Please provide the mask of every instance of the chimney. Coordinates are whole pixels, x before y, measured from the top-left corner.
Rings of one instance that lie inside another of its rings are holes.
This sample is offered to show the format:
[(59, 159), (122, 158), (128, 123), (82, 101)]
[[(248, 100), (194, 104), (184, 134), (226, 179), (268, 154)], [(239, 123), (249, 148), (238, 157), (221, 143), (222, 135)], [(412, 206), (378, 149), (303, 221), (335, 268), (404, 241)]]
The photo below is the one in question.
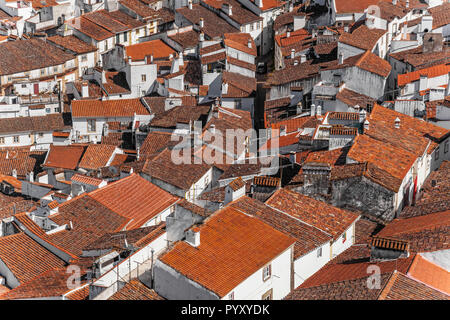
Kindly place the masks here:
[(316, 114), (316, 108), (315, 104), (312, 104), (311, 107), (311, 116), (315, 116)]
[(81, 94), (83, 98), (88, 98), (89, 96), (89, 92), (88, 81), (86, 80), (84, 81), (82, 81), (81, 86)]
[(294, 59), (295, 57), (295, 49), (291, 49), (291, 59)]
[(287, 31), (286, 36), (286, 38), (289, 38), (290, 36), (290, 31)]
[(264, 7), (263, 6), (263, 1), (261, 0), (255, 0), (256, 7), (257, 6), (260, 8)]
[(406, 8), (409, 8), (409, 4), (410, 4), (409, 0), (406, 0)]
[(202, 32), (200, 32), (199, 37), (199, 41), (202, 42), (204, 41), (204, 33)]
[(223, 3), (225, 4), (222, 4), (222, 11), (224, 11), (228, 16), (232, 16), (232, 5), (231, 5), (227, 3)]
[(231, 202), (236, 200), (243, 196), (245, 196), (245, 183), (240, 176), (228, 184), (225, 188), (225, 194), (224, 205), (226, 205)]
[(148, 64), (148, 56), (145, 56), (144, 58), (145, 64)]
[(289, 5), (289, 12), (292, 12), (293, 10), (293, 5), (292, 1)]
[(186, 231), (185, 237), (185, 241), (194, 247), (198, 247), (200, 244), (200, 228), (198, 227), (194, 227)]
[(252, 48), (252, 43), (251, 39), (248, 39), (247, 46), (248, 44), (248, 48)]
[(150, 62), (152, 65), (153, 61), (154, 58), (152, 53), (150, 56)]
[(292, 65), (297, 66), (298, 64), (298, 60), (294, 60), (294, 64)]
[(192, 9), (192, 0), (189, 0), (188, 3), (188, 7), (191, 11)]
[(210, 126), (210, 130), (211, 134), (213, 134), (214, 136), (215, 132), (215, 124), (211, 124)]
[(363, 123), (366, 117), (367, 112), (363, 109), (359, 112), (359, 122), (362, 123)]
[(285, 136), (286, 134), (286, 132), (287, 130), (285, 125), (281, 125), (280, 128), (280, 136)]
[(219, 108), (215, 106), (214, 108), (213, 106), (212, 117), (217, 118), (219, 118)]
[(179, 67), (180, 68), (184, 65), (183, 54), (183, 52), (180, 52), (179, 55), (178, 59)]
[(200, 18), (199, 22), (199, 26), (200, 28), (204, 28), (204, 19), (202, 18)]
[(397, 117), (395, 120), (394, 125), (396, 129), (399, 129), (400, 128), (400, 124), (401, 120)]
[(307, 61), (306, 54), (301, 54), (300, 59), (301, 57), (300, 62), (301, 63), (303, 63)]
[(397, 4), (397, 0), (392, 0), (392, 3), (395, 7)]
[(338, 59), (339, 61), (338, 60), (339, 65), (343, 64), (344, 60), (344, 57), (342, 53), (339, 53)]
[(363, 126), (364, 124), (364, 131), (369, 130), (369, 124), (370, 124), (368, 120), (367, 119), (365, 120)]
[(102, 75), (101, 73), (102, 80), (101, 78), (102, 84), (108, 83), (107, 82), (106, 77), (106, 73), (104, 69), (102, 71)]
[(316, 114), (317, 116), (321, 116), (322, 114), (321, 110), (322, 112), (322, 107), (319, 105), (318, 105), (316, 110)]

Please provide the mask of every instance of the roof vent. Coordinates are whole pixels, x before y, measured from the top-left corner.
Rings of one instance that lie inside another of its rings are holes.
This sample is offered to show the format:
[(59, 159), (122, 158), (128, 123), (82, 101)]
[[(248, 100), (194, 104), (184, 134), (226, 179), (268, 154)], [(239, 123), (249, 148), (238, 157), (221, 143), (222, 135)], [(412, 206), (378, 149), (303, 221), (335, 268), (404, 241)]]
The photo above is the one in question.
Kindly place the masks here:
[(366, 119), (364, 122), (364, 130), (369, 130), (369, 124), (370, 124), (368, 120)]
[(395, 120), (395, 124), (394, 124), (396, 129), (399, 129), (400, 128), (400, 124), (401, 120), (397, 117)]
[(204, 19), (202, 18), (200, 18), (199, 23), (200, 28), (204, 28)]
[(294, 66), (297, 66), (298, 64), (298, 60), (295, 60), (294, 62)]

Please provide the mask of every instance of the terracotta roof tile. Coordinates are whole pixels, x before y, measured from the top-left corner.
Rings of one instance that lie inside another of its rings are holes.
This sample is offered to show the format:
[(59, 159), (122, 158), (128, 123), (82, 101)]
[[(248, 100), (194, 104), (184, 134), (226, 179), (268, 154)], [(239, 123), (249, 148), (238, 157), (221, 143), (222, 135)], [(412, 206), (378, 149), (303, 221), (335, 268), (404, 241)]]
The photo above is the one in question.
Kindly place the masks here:
[(138, 60), (144, 60), (146, 56), (150, 56), (153, 55), (154, 59), (168, 58), (170, 54), (175, 55), (175, 50), (170, 47), (161, 40), (159, 39), (157, 40), (147, 41), (132, 45), (126, 47), (125, 49), (127, 57), (131, 57), (133, 61)]
[(450, 295), (450, 272), (443, 268), (424, 258), (419, 254), (417, 254), (408, 272), (408, 276), (429, 286), (435, 289)]
[(81, 158), (85, 150), (84, 146), (73, 145), (69, 146), (59, 146), (51, 145), (46, 161), (44, 164), (45, 167), (58, 168), (68, 169), (72, 170), (76, 169)]
[(78, 167), (86, 169), (98, 169), (102, 167), (106, 167), (108, 162), (112, 157), (116, 147), (112, 145), (100, 144), (89, 144), (80, 161)]
[(72, 100), (72, 117), (109, 117), (113, 118), (118, 117), (133, 117), (134, 114), (141, 115), (148, 115), (149, 111), (144, 106), (138, 98), (134, 99), (106, 100)]
[(230, 206), (247, 214), (250, 214), (260, 219), (274, 228), (296, 239), (296, 242), (294, 248), (294, 259), (297, 259), (332, 239), (332, 237), (316, 228), (302, 222), (290, 216), (271, 208), (260, 201), (249, 197), (242, 197), (231, 203)]
[(74, 36), (69, 36), (63, 37), (59, 35), (54, 35), (56, 36), (48, 37), (47, 40), (48, 41), (54, 44), (59, 47), (61, 47), (66, 50), (71, 51), (77, 54), (83, 54), (98, 51), (97, 47), (96, 47), (85, 42), (79, 39)]
[(133, 279), (128, 282), (119, 290), (111, 296), (108, 300), (165, 300), (154, 291), (154, 290), (149, 288), (137, 279)]
[(0, 258), (7, 267), (18, 280), (22, 284), (32, 279), (41, 273), (56, 268), (62, 268), (65, 264), (63, 260), (62, 260), (39, 244), (30, 237), (21, 231), (20, 233), (0, 238)]
[(402, 87), (409, 83), (411, 83), (420, 80), (421, 75), (424, 75), (430, 79), (444, 75), (447, 75), (450, 71), (450, 63), (441, 64), (422, 69), (404, 74), (398, 74), (398, 87)]
[(266, 203), (268, 205), (301, 220), (302, 221), (315, 227), (332, 236), (334, 240), (338, 239), (360, 216), (351, 212), (337, 208), (325, 203), (286, 189), (280, 189), (273, 194)]
[(121, 179), (102, 188), (90, 192), (89, 196), (113, 211), (130, 220), (129, 224), (127, 224), (127, 229), (131, 229), (139, 227), (178, 201), (177, 197), (173, 196), (167, 192), (134, 173), (129, 176)]
[[(198, 227), (201, 239), (199, 247), (194, 247), (183, 241), (176, 244), (171, 250), (160, 257), (160, 261), (170, 266), (188, 278), (198, 283), (219, 296), (223, 297), (243, 281), (277, 256), (286, 250), (295, 243), (295, 239), (280, 232), (258, 219), (244, 214), (231, 207), (226, 207), (208, 218), (202, 225)], [(248, 258), (242, 260), (244, 256)]]

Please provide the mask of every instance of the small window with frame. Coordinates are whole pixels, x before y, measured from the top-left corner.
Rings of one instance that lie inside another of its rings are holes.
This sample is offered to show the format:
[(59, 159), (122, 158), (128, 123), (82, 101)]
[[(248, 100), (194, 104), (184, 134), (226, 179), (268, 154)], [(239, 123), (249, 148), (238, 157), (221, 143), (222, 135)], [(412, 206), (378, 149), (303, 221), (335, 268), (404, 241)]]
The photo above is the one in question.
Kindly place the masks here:
[(230, 300), (234, 300), (234, 291), (232, 292), (228, 295), (228, 299)]
[(317, 257), (319, 257), (317, 258), (322, 257), (322, 247), (320, 247), (317, 251)]
[(268, 290), (264, 295), (263, 293), (262, 300), (273, 300), (273, 289)]
[(271, 264), (267, 265), (263, 268), (263, 281), (268, 281), (266, 280), (270, 279), (271, 275)]

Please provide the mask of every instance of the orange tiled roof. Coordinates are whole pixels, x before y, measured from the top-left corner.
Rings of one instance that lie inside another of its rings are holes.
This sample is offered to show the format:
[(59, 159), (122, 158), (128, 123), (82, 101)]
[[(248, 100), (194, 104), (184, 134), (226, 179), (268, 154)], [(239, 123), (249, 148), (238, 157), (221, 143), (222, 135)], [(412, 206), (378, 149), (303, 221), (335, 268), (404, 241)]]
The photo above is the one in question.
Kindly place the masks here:
[(72, 101), (72, 117), (133, 117), (135, 114), (140, 115), (147, 115), (150, 113), (141, 102), (139, 98), (133, 99), (107, 100), (104, 101), (100, 100), (76, 100)]
[(170, 266), (188, 278), (198, 283), (222, 298), (251, 275), (268, 263), (295, 243), (295, 239), (273, 228), (257, 218), (246, 215), (230, 207), (226, 207), (208, 218), (199, 228), (200, 236), (200, 244), (197, 248), (183, 241), (179, 242), (169, 251), (160, 257), (160, 261)]
[[(22, 284), (0, 297), (0, 299), (10, 300), (19, 299), (43, 298), (54, 297), (59, 297), (72, 290), (68, 288), (69, 277), (72, 277), (72, 272), (68, 272), (67, 268), (55, 268), (42, 273), (29, 281)], [(86, 280), (81, 280), (80, 285), (85, 284)]]
[(324, 163), (328, 164), (332, 166), (339, 165), (344, 165), (346, 161), (346, 156), (350, 148), (344, 147), (346, 148), (338, 148), (333, 150), (315, 151), (309, 153), (305, 159), (304, 163)]
[(159, 39), (157, 40), (148, 41), (125, 47), (127, 57), (131, 57), (133, 61), (138, 60), (144, 60), (145, 57), (153, 55), (154, 59), (168, 58), (170, 54), (175, 55), (175, 50), (165, 44), (162, 40)]
[(428, 260), (424, 258), (419, 254), (417, 254), (408, 272), (408, 276), (414, 279), (426, 284), (431, 287), (443, 292), (450, 296), (450, 272)]
[(404, 86), (409, 83), (420, 80), (421, 75), (424, 75), (429, 78), (433, 78), (448, 74), (450, 71), (450, 63), (445, 63), (447, 64), (442, 64), (415, 71), (409, 73), (403, 74), (399, 74), (398, 77), (398, 86), (400, 87)]
[(73, 170), (77, 168), (79, 162), (84, 152), (85, 148), (84, 146), (77, 146), (73, 145), (67, 146), (59, 146), (51, 145), (48, 154), (46, 161), (43, 166), (47, 167), (69, 169)]
[(3, 237), (0, 237), (0, 259), (13, 274), (17, 278), (20, 283), (24, 283), (32, 279), (43, 272), (56, 268), (62, 268), (65, 264), (63, 260), (62, 260), (39, 244), (30, 237), (24, 233), (19, 233)]
[(320, 201), (314, 199), (290, 190), (282, 188), (275, 192), (269, 199), (266, 204), (270, 206), (286, 213), (331, 235), (335, 240), (355, 222), (359, 217), (359, 215), (330, 205), (324, 202)]
[(165, 300), (157, 294), (154, 290), (147, 287), (142, 282), (137, 279), (133, 279), (125, 284), (125, 286), (111, 296), (108, 300)]
[[(224, 36), (224, 44), (227, 46), (235, 49), (249, 54), (255, 56), (257, 55), (257, 52), (255, 43), (249, 33), (225, 33)], [(251, 44), (251, 48), (248, 47), (248, 42), (249, 40)]]
[(85, 184), (94, 185), (92, 186), (97, 186), (104, 180), (96, 178), (83, 175), (76, 173), (72, 176), (71, 181), (79, 182)]
[(113, 211), (130, 220), (127, 229), (131, 229), (139, 227), (178, 201), (178, 198), (174, 196), (146, 180), (138, 175), (134, 173), (129, 176), (119, 180), (104, 187), (90, 192), (89, 196)]
[(78, 166), (85, 169), (98, 169), (106, 166), (108, 162), (111, 158), (116, 148), (116, 147), (112, 145), (100, 144), (89, 144)]

